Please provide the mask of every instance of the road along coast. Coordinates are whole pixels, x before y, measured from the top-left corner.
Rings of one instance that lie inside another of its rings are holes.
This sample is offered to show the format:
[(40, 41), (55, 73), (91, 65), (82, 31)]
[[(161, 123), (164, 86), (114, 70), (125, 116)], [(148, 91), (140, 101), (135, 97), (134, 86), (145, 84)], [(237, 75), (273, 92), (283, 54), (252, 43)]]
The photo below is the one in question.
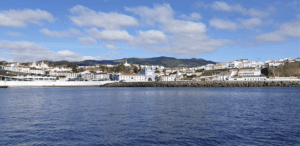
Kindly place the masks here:
[(119, 83), (119, 82), (100, 85), (100, 87), (300, 87), (300, 81), (170, 81), (166, 82), (127, 82)]

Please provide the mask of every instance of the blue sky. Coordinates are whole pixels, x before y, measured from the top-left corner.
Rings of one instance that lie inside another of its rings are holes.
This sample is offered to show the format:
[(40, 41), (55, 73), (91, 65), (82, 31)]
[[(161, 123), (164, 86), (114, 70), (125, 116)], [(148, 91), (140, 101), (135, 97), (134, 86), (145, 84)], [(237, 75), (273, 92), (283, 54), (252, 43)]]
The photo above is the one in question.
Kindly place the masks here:
[(7, 1), (1, 1), (0, 8), (0, 60), (28, 62), (43, 60), (58, 60), (79, 61), (87, 59), (99, 60), (108, 59), (118, 59), (134, 57), (141, 58), (147, 58), (165, 56), (180, 58), (201, 58), (221, 62), (237, 60), (246, 58), (253, 61), (277, 60), (283, 58), (296, 58), (300, 56), (299, 42), (300, 32), (300, 1), (238, 1), (234, 0), (222, 1), (162, 0), (143, 1), (137, 0), (59, 0), (44, 1), (36, 0), (11, 0)]

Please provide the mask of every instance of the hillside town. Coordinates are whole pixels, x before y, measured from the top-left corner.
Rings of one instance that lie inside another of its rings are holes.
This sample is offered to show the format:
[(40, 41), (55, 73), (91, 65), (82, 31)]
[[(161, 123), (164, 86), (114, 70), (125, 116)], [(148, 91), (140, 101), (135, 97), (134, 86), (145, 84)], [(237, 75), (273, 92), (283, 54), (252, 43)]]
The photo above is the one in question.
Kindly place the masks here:
[(283, 77), (271, 71), (272, 76), (264, 74), (264, 70), (275, 69), (288, 63), (298, 62), (300, 61), (300, 57), (295, 59), (287, 58), (276, 60), (268, 60), (264, 62), (250, 61), (247, 59), (242, 59), (231, 62), (226, 62), (226, 64), (219, 63), (200, 66), (195, 65), (194, 67), (168, 67), (157, 65), (145, 65), (129, 63), (125, 59), (123, 63), (116, 65), (107, 64), (103, 65), (98, 64), (94, 66), (75, 66), (70, 67), (64, 65), (56, 66), (52, 66), (42, 61), (38, 63), (34, 62), (30, 63), (14, 62), (2, 62), (0, 69), (2, 72), (0, 76), (0, 80), (5, 81), (50, 81), (54, 82), (58, 80), (61, 81), (107, 81), (132, 82), (140, 82), (163, 81), (185, 81), (189, 80), (196, 81), (226, 81), (265, 80), (297, 80), (298, 76), (293, 76)]

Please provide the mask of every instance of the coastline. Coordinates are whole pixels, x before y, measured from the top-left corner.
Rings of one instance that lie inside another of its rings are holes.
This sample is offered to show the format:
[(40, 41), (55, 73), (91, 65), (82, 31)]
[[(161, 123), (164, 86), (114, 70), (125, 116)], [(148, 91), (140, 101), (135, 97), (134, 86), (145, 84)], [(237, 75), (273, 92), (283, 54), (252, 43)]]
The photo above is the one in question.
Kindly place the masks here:
[(24, 88), (37, 87), (99, 87), (100, 85), (104, 85), (109, 83), (113, 83), (116, 81), (0, 81), (0, 88), (21, 88), (26, 87)]
[(176, 81), (171, 81), (167, 82), (133, 82), (115, 83), (100, 85), (100, 87), (300, 87), (300, 81), (180, 81), (182, 82)]

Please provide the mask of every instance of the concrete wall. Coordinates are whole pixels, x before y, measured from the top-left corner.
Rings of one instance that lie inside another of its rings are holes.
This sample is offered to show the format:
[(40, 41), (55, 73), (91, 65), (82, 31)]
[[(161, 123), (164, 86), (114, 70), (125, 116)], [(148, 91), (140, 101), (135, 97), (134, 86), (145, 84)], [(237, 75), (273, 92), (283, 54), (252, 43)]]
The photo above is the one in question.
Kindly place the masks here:
[(85, 86), (96, 86), (103, 85), (109, 83), (114, 83), (114, 81), (71, 81), (67, 82), (63, 81), (62, 82), (58, 81), (0, 81), (0, 88), (1, 86), (4, 87), (68, 87)]

